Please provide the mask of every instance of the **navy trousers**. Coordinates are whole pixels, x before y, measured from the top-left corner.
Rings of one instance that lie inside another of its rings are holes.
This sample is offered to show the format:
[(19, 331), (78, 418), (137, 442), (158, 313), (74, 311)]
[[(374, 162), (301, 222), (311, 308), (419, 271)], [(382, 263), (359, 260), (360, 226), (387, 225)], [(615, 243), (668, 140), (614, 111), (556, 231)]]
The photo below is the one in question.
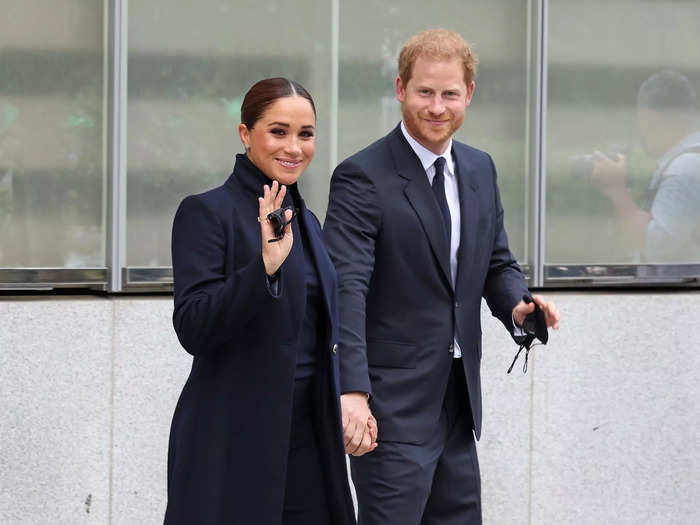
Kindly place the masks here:
[(317, 415), (314, 410), (318, 389), (315, 376), (295, 380), (291, 433), (288, 457), (287, 476), (282, 525), (331, 525), (317, 437)]
[(358, 500), (358, 525), (478, 525), (482, 524), (481, 501), (481, 482), (465, 378), (461, 359), (454, 359), (438, 425), (428, 442), (420, 444), (381, 441), (376, 450), (363, 456), (351, 458), (351, 470)]

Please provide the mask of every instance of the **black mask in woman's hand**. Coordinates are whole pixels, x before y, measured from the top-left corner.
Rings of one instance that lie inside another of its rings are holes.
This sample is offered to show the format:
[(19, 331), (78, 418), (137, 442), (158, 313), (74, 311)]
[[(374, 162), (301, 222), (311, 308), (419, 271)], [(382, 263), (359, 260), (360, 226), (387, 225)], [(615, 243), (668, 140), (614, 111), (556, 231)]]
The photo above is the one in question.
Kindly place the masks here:
[[(295, 209), (291, 207), (286, 207), (280, 208), (268, 214), (267, 218), (273, 229), (274, 238), (267, 241), (270, 243), (279, 241), (283, 239), (285, 227), (295, 218), (299, 210)], [(285, 216), (287, 210), (293, 210), (293, 214), (289, 221), (286, 221)]]

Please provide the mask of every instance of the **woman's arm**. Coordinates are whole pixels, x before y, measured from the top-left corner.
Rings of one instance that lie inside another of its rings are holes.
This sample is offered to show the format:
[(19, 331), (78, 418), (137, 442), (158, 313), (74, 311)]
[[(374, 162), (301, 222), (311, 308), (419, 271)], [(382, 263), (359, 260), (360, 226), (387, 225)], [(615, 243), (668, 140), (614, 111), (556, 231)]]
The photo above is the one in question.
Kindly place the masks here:
[(193, 355), (207, 354), (236, 338), (239, 332), (254, 315), (268, 304), (278, 299), (269, 290), (265, 267), (262, 256), (253, 257), (249, 262), (229, 275), (225, 274), (226, 251), (235, 253), (236, 246), (231, 250), (230, 243), (236, 243), (231, 233), (228, 238), (223, 225), (213, 210), (199, 196), (189, 196), (180, 204), (174, 220), (172, 239), (172, 252), (174, 279), (175, 303), (173, 322), (178, 338), (185, 349)]

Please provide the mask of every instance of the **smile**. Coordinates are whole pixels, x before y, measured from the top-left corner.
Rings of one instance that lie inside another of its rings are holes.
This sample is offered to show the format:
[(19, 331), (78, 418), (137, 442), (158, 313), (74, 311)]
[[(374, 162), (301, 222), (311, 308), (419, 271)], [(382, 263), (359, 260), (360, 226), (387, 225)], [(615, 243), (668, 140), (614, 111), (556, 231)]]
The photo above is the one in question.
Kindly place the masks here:
[(302, 162), (301, 161), (301, 160), (296, 161), (280, 159), (275, 159), (284, 167), (290, 169), (294, 169), (300, 166)]
[(446, 124), (450, 121), (448, 120), (437, 120), (425, 119), (426, 122), (431, 125), (436, 126), (441, 126)]

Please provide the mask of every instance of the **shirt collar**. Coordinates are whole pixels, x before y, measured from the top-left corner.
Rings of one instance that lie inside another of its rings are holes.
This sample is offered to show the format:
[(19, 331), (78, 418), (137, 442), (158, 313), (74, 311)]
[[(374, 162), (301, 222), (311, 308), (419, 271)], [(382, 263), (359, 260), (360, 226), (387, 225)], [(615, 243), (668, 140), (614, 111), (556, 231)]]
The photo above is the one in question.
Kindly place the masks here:
[(450, 138), (448, 145), (445, 151), (442, 155), (437, 155), (423, 146), (409, 134), (402, 119), (400, 126), (402, 133), (415, 153), (418, 157), (425, 171), (433, 165), (435, 161), (439, 156), (443, 156), (446, 161), (447, 174), (452, 175), (455, 173), (453, 156), (452, 155), (452, 138)]

